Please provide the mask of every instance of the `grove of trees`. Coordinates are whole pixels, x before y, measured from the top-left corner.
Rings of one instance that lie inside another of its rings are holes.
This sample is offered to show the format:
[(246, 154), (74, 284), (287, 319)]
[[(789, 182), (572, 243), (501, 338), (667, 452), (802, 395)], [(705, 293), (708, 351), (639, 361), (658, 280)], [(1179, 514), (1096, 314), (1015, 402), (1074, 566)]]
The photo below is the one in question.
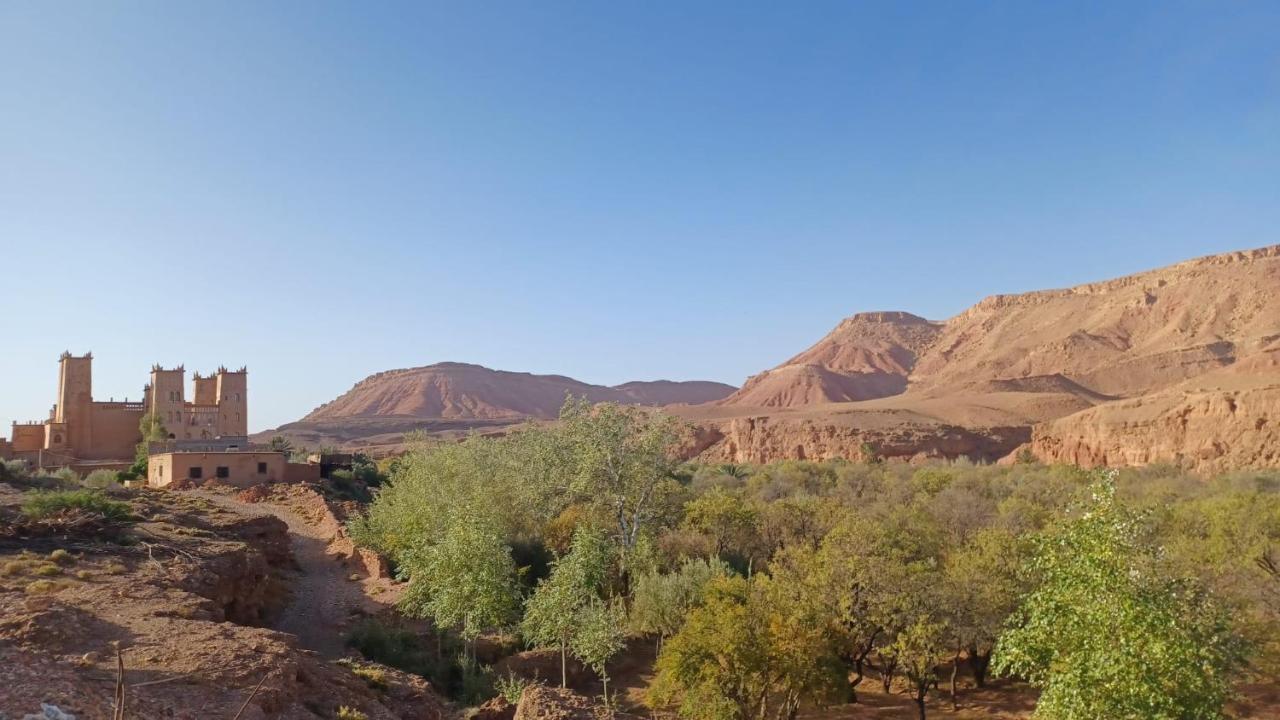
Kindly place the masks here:
[(561, 684), (571, 656), (598, 675), (609, 698), (611, 663), (633, 643), (651, 643), (659, 652), (647, 703), (691, 719), (794, 718), (802, 708), (856, 702), (869, 685), (911, 697), (923, 719), (932, 701), (963, 702), (965, 687), (985, 686), (993, 676), (1017, 678), (1041, 689), (1036, 716), (1048, 718), (1219, 718), (1235, 686), (1280, 670), (1280, 473), (1258, 471), (1204, 479), (1167, 466), (1099, 473), (1027, 462), (996, 466), (957, 462), (781, 462), (758, 466), (681, 463), (687, 430), (675, 419), (652, 410), (570, 400), (556, 425), (533, 425), (505, 435), (421, 446), (397, 460), (365, 514), (351, 524), (356, 540), (385, 554), (409, 584), (402, 607), (469, 644), (486, 632), (516, 632), (525, 644), (559, 653)]

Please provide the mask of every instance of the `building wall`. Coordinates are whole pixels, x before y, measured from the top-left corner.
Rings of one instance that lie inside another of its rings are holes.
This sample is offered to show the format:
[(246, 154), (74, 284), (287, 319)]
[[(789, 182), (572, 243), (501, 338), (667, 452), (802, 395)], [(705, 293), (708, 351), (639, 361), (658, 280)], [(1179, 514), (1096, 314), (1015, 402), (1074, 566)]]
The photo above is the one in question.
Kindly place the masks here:
[(139, 403), (94, 403), (92, 415), (92, 429), (93, 445), (89, 448), (74, 448), (74, 453), (78, 458), (92, 460), (132, 458), (141, 439), (140, 423), (145, 410)]
[(11, 442), (14, 452), (28, 452), (37, 451), (45, 447), (45, 426), (41, 424), (22, 424), (14, 423), (12, 427)]
[[(284, 453), (264, 452), (230, 452), (226, 453), (168, 453), (150, 456), (148, 467), (148, 484), (153, 487), (166, 487), (176, 480), (202, 482), (211, 480), (241, 488), (265, 483), (286, 481), (287, 461)], [(192, 478), (191, 468), (200, 468), (200, 478)], [(219, 467), (226, 468), (227, 477), (218, 477), (217, 473)]]
[(217, 404), (217, 381), (215, 377), (211, 376), (202, 376), (197, 372), (193, 378), (194, 394), (193, 392), (192, 404), (200, 406), (213, 406)]

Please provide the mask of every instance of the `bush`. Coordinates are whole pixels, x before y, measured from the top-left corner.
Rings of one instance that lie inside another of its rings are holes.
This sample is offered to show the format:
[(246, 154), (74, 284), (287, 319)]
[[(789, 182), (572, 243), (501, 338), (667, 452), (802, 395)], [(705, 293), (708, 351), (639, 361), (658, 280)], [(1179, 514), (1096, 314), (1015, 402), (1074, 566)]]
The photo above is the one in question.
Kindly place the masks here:
[(92, 471), (81, 483), (85, 487), (95, 489), (104, 490), (121, 486), (117, 472), (102, 469)]
[(76, 491), (54, 491), (37, 493), (26, 500), (22, 505), (22, 513), (30, 519), (43, 519), (67, 510), (80, 510), (88, 513), (97, 514), (108, 520), (123, 521), (131, 519), (130, 508), (127, 503), (108, 499), (99, 492), (91, 490), (80, 490)]
[(340, 706), (337, 715), (337, 720), (368, 720), (367, 715), (360, 711), (344, 705), (345, 706)]

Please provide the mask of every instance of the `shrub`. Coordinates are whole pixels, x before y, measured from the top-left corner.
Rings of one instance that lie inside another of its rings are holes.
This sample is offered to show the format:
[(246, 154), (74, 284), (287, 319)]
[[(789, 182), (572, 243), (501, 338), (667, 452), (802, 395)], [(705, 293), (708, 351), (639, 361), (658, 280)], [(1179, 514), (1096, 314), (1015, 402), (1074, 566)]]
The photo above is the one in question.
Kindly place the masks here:
[(345, 706), (340, 706), (337, 715), (337, 720), (368, 720), (367, 715), (360, 711), (344, 705)]
[(112, 563), (106, 566), (105, 570), (108, 574), (115, 575), (120, 575), (127, 571), (127, 568), (124, 564), (118, 563)]
[(513, 705), (518, 703), (524, 690), (532, 685), (536, 682), (519, 676), (509, 670), (506, 677), (497, 679), (494, 684), (494, 688), (497, 694)]
[(22, 573), (30, 567), (30, 561), (24, 560), (10, 560), (0, 567), (0, 577), (7, 577), (17, 575)]
[(50, 594), (55, 593), (63, 589), (64, 585), (58, 582), (44, 579), (31, 582), (26, 586), (25, 591), (28, 594)]
[(82, 482), (82, 485), (88, 488), (104, 490), (121, 486), (117, 472), (101, 469), (92, 471)]
[(48, 557), (50, 561), (59, 565), (70, 565), (75, 563), (76, 559), (65, 549), (59, 548), (51, 552)]
[(389, 686), (386, 672), (379, 668), (373, 666), (361, 665), (356, 665), (351, 668), (352, 673), (364, 680), (369, 687), (374, 689), (381, 690), (386, 690)]
[(93, 490), (79, 490), (77, 491), (54, 491), (37, 493), (26, 500), (22, 506), (23, 514), (32, 519), (40, 519), (52, 516), (67, 510), (79, 510), (100, 515), (107, 520), (123, 521), (131, 518), (129, 505), (123, 502), (112, 500)]
[(32, 573), (38, 576), (47, 577), (55, 576), (61, 574), (61, 569), (58, 565), (51, 563), (46, 563), (36, 567)]

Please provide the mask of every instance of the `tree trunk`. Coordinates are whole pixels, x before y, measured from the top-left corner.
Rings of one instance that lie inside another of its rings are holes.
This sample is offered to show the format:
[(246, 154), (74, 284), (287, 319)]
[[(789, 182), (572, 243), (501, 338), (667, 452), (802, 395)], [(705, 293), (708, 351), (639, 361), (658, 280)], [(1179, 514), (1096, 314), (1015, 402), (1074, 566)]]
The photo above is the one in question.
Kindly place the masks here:
[(894, 673), (898, 662), (895, 660), (891, 662), (887, 662), (881, 670), (881, 679), (884, 691), (887, 694), (891, 692)]
[(608, 675), (601, 675), (602, 682), (602, 686), (604, 698), (604, 703), (606, 708), (610, 707), (610, 700), (608, 692)]
[(923, 688), (918, 690), (915, 700), (918, 710), (918, 716), (919, 720), (926, 720), (926, 706), (925, 701), (926, 689)]
[(562, 681), (561, 688), (567, 688), (567, 666), (566, 643), (562, 640), (560, 644), (561, 667), (562, 673)]
[(990, 662), (990, 651), (984, 654), (978, 652), (976, 646), (970, 646), (968, 661), (976, 686), (983, 689), (986, 685), (986, 679)]
[(953, 711), (958, 710), (957, 675), (960, 659), (961, 649), (957, 647), (953, 660), (950, 676), (950, 694)]

